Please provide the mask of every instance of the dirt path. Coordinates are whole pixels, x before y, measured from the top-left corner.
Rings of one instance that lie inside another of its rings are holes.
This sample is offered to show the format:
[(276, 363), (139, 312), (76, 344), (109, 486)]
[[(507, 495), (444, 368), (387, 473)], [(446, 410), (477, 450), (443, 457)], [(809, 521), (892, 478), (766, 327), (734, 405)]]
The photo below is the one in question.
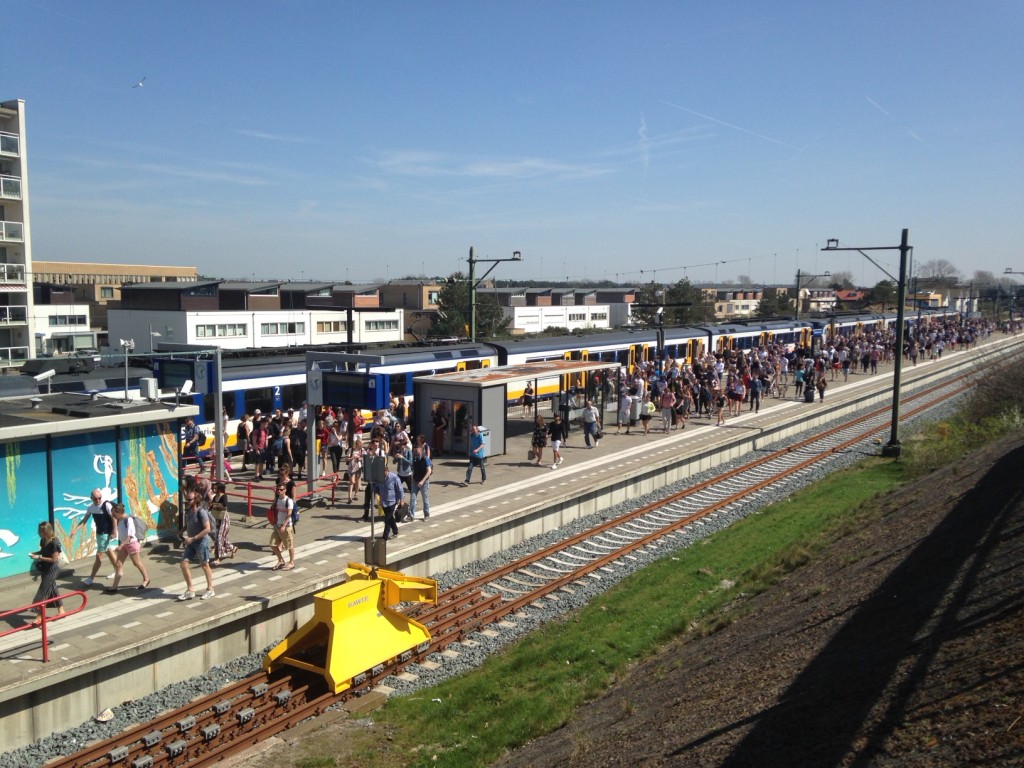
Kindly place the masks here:
[(1015, 436), (976, 454), (952, 471), (943, 471), (881, 501), (883, 516), (877, 529), (841, 540), (823, 557), (750, 602), (751, 613), (713, 636), (681, 640), (665, 652), (635, 667), (608, 695), (581, 710), (569, 726), (532, 743), (498, 763), (502, 767), (660, 765), (740, 767), (1024, 765), (1024, 436)]

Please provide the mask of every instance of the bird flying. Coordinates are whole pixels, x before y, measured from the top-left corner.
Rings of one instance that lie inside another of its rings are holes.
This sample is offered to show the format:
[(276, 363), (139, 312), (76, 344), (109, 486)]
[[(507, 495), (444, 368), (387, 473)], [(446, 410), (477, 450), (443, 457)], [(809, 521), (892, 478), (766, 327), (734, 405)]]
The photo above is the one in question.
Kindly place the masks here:
[(144, 86), (144, 83), (146, 79), (146, 77), (144, 77), (134, 85), (131, 87), (136, 88), (140, 88)]

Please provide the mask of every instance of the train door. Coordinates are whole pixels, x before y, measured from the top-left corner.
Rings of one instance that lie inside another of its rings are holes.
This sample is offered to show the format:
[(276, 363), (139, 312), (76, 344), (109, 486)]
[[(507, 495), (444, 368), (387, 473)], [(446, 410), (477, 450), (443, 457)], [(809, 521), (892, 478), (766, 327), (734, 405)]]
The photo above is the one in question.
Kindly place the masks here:
[[(587, 374), (581, 371), (574, 374), (574, 386), (581, 391), (586, 391), (587, 378)], [(578, 354), (577, 359), (583, 361), (589, 361), (589, 351), (584, 349), (579, 351)]]
[(719, 336), (717, 342), (717, 347), (716, 352), (723, 353), (732, 349), (733, 347), (733, 341), (732, 337), (722, 334), (724, 335)]

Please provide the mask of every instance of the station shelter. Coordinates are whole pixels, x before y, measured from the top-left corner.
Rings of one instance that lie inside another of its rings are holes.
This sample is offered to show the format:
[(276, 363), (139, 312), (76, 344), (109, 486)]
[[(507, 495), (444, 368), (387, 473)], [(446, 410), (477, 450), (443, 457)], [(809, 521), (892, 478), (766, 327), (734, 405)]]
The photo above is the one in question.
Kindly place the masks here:
[(95, 553), (94, 526), (85, 518), (93, 489), (100, 488), (105, 501), (122, 502), (126, 511), (147, 521), (149, 537), (176, 532), (178, 523), (180, 421), (199, 412), (196, 406), (150, 399), (123, 400), (103, 397), (95, 393), (63, 393), (0, 400), (0, 454), (5, 472), (5, 492), (0, 492), (0, 578), (26, 572), (31, 562), (27, 554), (39, 550), (38, 523), (51, 522), (64, 552), (71, 561)]
[(509, 408), (515, 408), (524, 385), (529, 381), (535, 393), (555, 390), (558, 394), (551, 398), (551, 409), (568, 408), (569, 398), (577, 392), (578, 407), (582, 409), (584, 394), (589, 390), (588, 377), (592, 372), (616, 366), (606, 361), (577, 361), (558, 359), (511, 366), (484, 368), (414, 378), (415, 434), (434, 435), (434, 415), (440, 410), (448, 426), (442, 444), (444, 452), (468, 455), (470, 428), (475, 425), (487, 428), (487, 455), (505, 454)]

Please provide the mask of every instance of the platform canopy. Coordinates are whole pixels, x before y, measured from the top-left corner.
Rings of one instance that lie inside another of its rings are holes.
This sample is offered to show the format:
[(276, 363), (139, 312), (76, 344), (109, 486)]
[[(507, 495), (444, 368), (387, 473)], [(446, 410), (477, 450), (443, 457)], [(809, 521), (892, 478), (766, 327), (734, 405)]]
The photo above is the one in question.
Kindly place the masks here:
[(416, 377), (414, 381), (416, 433), (433, 434), (432, 413), (436, 410), (443, 412), (451, 427), (449, 450), (457, 454), (467, 450), (469, 442), (468, 428), (473, 424), (487, 428), (486, 443), (488, 455), (505, 454), (509, 401), (515, 397), (526, 382), (532, 382), (538, 397), (549, 397), (571, 388), (562, 377), (570, 377), (568, 381), (576, 381), (579, 376), (593, 371), (620, 367), (617, 361), (581, 361), (557, 359), (511, 366), (487, 367), (449, 373)]

